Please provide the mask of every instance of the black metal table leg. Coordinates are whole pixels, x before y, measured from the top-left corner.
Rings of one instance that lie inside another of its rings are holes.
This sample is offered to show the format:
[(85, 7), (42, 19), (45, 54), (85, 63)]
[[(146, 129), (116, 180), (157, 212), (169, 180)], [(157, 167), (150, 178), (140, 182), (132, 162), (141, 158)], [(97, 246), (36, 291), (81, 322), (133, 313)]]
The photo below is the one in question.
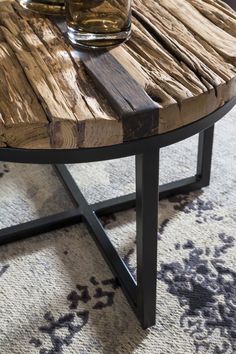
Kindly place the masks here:
[(136, 155), (136, 200), (137, 246), (137, 313), (143, 328), (147, 328), (155, 324), (156, 304), (157, 261), (157, 236), (158, 202), (159, 157), (159, 156), (159, 149), (155, 149), (142, 155)]
[(124, 292), (128, 300), (135, 310), (136, 304), (136, 283), (131, 274), (129, 270), (123, 260), (119, 255), (112, 243), (108, 237), (101, 223), (96, 214), (95, 210), (93, 209), (93, 205), (89, 205), (86, 200), (82, 193), (76, 184), (72, 176), (68, 170), (65, 165), (56, 165), (55, 167), (58, 174), (64, 185), (67, 189), (70, 194), (72, 194), (75, 200), (79, 205), (81, 211), (83, 215), (83, 218), (92, 234), (93, 237), (102, 254), (114, 275), (117, 277)]
[(199, 134), (198, 153), (197, 171), (197, 175), (199, 182), (199, 188), (202, 188), (208, 186), (210, 182), (211, 169), (212, 157), (213, 146), (214, 134), (214, 125), (209, 128), (203, 131)]

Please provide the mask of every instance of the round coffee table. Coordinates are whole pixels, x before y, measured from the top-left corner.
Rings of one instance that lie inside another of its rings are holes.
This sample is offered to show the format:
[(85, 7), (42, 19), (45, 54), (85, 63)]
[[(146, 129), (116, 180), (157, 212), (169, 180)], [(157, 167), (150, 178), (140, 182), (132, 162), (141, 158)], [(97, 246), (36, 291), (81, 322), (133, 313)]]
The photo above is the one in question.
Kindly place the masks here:
[[(150, 22), (152, 14), (149, 5), (158, 6), (151, 0), (146, 3), (138, 0), (134, 3), (134, 38), (125, 46), (106, 52), (78, 52), (67, 45), (58, 30), (64, 31), (64, 22), (57, 20), (56, 24), (49, 20), (27, 14), (15, 4), (3, 6), (0, 16), (0, 22), (4, 23), (3, 38), (0, 44), (0, 62), (5, 70), (3, 76), (4, 84), (0, 96), (5, 98), (0, 103), (3, 123), (0, 127), (0, 161), (39, 164), (53, 164), (75, 205), (74, 209), (5, 229), (0, 231), (0, 245), (81, 222), (85, 222), (138, 317), (143, 328), (147, 328), (155, 324), (157, 256), (158, 200), (179, 193), (187, 193), (209, 185), (214, 131), (214, 124), (228, 113), (236, 103), (236, 53), (230, 53), (230, 47), (236, 42), (236, 38), (224, 31), (216, 24), (211, 24), (215, 37), (224, 35), (229, 41), (228, 48), (211, 42), (207, 35), (198, 42), (198, 49), (219, 63), (213, 76), (212, 66), (207, 67), (201, 54), (189, 44), (181, 58), (181, 45), (167, 27), (163, 35), (160, 18), (156, 17), (154, 24)], [(89, 205), (64, 164), (89, 162), (120, 158), (132, 155), (136, 156), (136, 192), (131, 194)], [(137, 226), (137, 279), (134, 279), (126, 265), (113, 246), (99, 220), (100, 216), (128, 209), (136, 206)], [(158, 187), (159, 163), (159, 152), (161, 148), (175, 143), (199, 133), (198, 158), (195, 176)], [(179, 4), (166, 0), (164, 5), (158, 4), (166, 18), (172, 19), (177, 31), (185, 29), (186, 39), (192, 38), (194, 47), (198, 41), (193, 35), (196, 23), (189, 29), (189, 19), (184, 22), (180, 11), (174, 18), (172, 13)], [(204, 19), (201, 9), (201, 2), (196, 2), (197, 9), (184, 0), (190, 19), (197, 16)], [(213, 8), (219, 16), (236, 16), (229, 8), (220, 5)], [(25, 35), (17, 33), (17, 24), (24, 23)], [(160, 65), (153, 61), (156, 55), (160, 57)], [(149, 51), (149, 60), (142, 48)], [(11, 21), (13, 15), (15, 19), (14, 28)], [(191, 52), (192, 68), (188, 56)], [(12, 71), (14, 64), (16, 74)]]

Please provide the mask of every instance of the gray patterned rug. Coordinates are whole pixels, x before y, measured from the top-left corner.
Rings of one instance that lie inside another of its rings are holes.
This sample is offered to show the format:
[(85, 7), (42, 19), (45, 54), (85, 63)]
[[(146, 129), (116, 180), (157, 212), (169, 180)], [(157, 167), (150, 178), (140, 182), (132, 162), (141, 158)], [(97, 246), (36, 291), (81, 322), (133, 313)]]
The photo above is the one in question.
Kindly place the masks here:
[[(125, 298), (93, 242), (89, 233), (83, 224), (6, 246), (0, 247), (0, 354), (83, 354), (87, 353), (184, 354), (200, 353), (219, 354), (236, 354), (236, 153), (236, 109), (217, 125), (214, 149), (213, 168), (211, 186), (201, 191), (161, 201), (158, 260), (157, 325), (146, 332), (141, 329)], [(0, 228), (57, 212), (71, 207), (70, 201), (50, 166), (33, 166), (0, 163)], [(134, 160), (126, 159), (69, 167), (91, 203), (134, 190)], [(108, 234), (131, 269), (135, 273), (135, 216), (134, 209), (101, 219)], [(196, 158), (196, 137), (172, 147), (163, 149), (161, 157), (161, 183), (193, 174)]]

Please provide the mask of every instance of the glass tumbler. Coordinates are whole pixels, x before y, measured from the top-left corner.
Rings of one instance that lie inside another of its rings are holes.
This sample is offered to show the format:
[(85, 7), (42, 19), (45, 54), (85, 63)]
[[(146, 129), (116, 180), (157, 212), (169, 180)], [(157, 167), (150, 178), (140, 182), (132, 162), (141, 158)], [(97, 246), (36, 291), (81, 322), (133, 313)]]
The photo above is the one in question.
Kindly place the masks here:
[(85, 47), (98, 47), (102, 48), (117, 45), (123, 42), (129, 38), (131, 33), (131, 0), (66, 0), (66, 12), (69, 40), (74, 44)]
[(63, 15), (65, 12), (65, 4), (64, 0), (19, 0), (21, 6), (31, 11), (47, 15)]

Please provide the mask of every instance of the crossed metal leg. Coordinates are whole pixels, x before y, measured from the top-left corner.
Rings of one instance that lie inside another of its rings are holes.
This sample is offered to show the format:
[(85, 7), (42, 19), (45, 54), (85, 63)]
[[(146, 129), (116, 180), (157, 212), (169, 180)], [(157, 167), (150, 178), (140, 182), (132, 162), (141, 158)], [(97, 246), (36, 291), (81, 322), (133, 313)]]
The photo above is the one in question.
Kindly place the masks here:
[[(184, 193), (199, 189), (208, 185), (210, 180), (211, 165), (214, 125), (199, 134), (198, 159), (196, 176), (159, 186), (159, 147), (154, 145), (143, 153), (136, 156), (136, 192), (128, 195), (89, 205), (65, 165), (55, 165), (56, 170), (76, 206), (71, 210), (0, 230), (0, 245), (44, 233), (81, 222), (86, 223), (111, 270), (118, 279), (123, 291), (135, 312), (143, 328), (145, 329), (155, 324), (156, 302), (157, 253), (157, 231), (158, 209), (158, 199), (166, 198), (172, 195)], [(137, 280), (134, 279), (126, 265), (117, 252), (106, 234), (98, 216), (106, 215), (134, 207), (136, 205), (137, 233)]]

